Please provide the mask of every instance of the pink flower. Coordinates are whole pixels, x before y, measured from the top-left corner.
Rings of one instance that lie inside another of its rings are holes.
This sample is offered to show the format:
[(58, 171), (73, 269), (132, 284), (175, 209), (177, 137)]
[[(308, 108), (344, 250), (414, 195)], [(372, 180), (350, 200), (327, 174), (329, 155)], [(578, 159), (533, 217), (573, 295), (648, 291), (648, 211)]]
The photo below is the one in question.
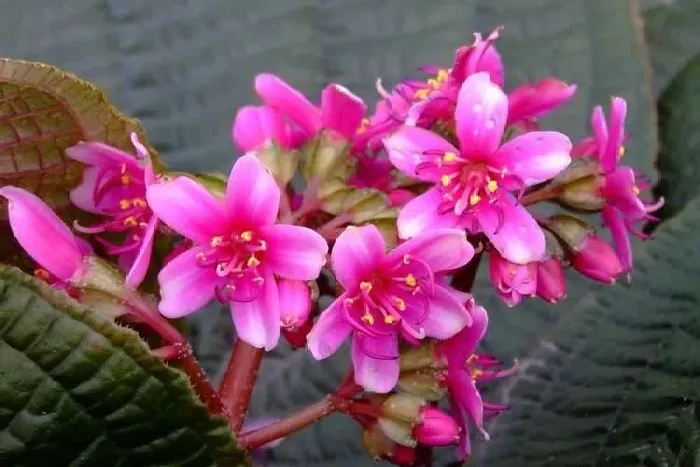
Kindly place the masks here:
[(79, 241), (70, 230), (42, 200), (32, 193), (13, 186), (5, 186), (0, 189), (0, 195), (7, 199), (9, 221), (14, 237), (31, 258), (49, 273), (45, 278), (55, 283), (74, 283), (80, 281), (87, 271), (85, 258), (90, 252), (83, 242)]
[(286, 279), (305, 281), (316, 279), (325, 260), (328, 246), (321, 236), (309, 229), (299, 226), (276, 224), (280, 200), (280, 189), (271, 175), (253, 154), (247, 154), (237, 160), (230, 174), (225, 199), (220, 199), (189, 178), (179, 177), (171, 181), (152, 185), (148, 188), (147, 199), (157, 216), (173, 229), (194, 242), (195, 246), (176, 257), (162, 269), (158, 277), (161, 289), (160, 313), (170, 318), (178, 318), (196, 311), (215, 297), (224, 303), (231, 303), (233, 321), (240, 338), (251, 345), (269, 350), (275, 347), (280, 337), (281, 313), (277, 276)]
[(497, 251), (491, 251), (489, 255), (489, 269), (491, 282), (495, 288), (498, 295), (509, 307), (513, 307), (519, 304), (524, 296), (531, 296), (535, 295), (537, 288), (537, 262), (532, 262), (524, 264), (519, 264), (513, 263), (505, 259)]
[(98, 235), (94, 238), (105, 247), (108, 254), (118, 256), (121, 268), (127, 273), (126, 284), (130, 287), (137, 287), (145, 277), (150, 261), (154, 239), (157, 227), (157, 220), (147, 203), (145, 197), (147, 186), (155, 180), (145, 147), (139, 142), (136, 133), (131, 133), (131, 140), (137, 151), (137, 157), (113, 147), (97, 142), (82, 142), (65, 150), (67, 156), (89, 166), (84, 169), (82, 183), (70, 192), (71, 201), (82, 210), (108, 217), (104, 222), (88, 227), (75, 225), (76, 230), (87, 234), (124, 233), (125, 239), (121, 245), (114, 244)]
[(265, 103), (287, 117), (295, 124), (306, 138), (314, 137), (322, 130), (330, 131), (332, 135), (350, 141), (360, 127), (366, 108), (363, 100), (339, 84), (330, 84), (323, 89), (321, 99), (321, 108), (317, 107), (312, 103), (300, 92), (273, 74), (260, 74), (255, 79), (255, 89), (257, 93)]
[(338, 237), (332, 252), (332, 263), (336, 278), (345, 290), (321, 315), (308, 337), (308, 346), (315, 359), (323, 359), (334, 353), (347, 338), (352, 334), (352, 357), (356, 382), (369, 391), (383, 393), (391, 391), (397, 383), (399, 372), (399, 336), (414, 344), (426, 336), (441, 339), (449, 338), (471, 322), (456, 293), (435, 279), (435, 274), (460, 267), (472, 258), (474, 251), (463, 232), (455, 229), (437, 229), (403, 243), (386, 255), (383, 237), (375, 226), (348, 228)]
[(294, 133), (289, 124), (278, 111), (268, 106), (244, 106), (239, 109), (233, 123), (232, 136), (234, 142), (242, 151), (247, 152), (259, 149), (270, 143), (276, 143), (281, 149), (288, 150), (300, 146), (303, 141), (298, 137), (298, 133)]
[(493, 45), (499, 36), (500, 28), (497, 28), (484, 40), (479, 32), (474, 34), (475, 39), (473, 44), (463, 46), (457, 49), (452, 67), (424, 66), (421, 70), (434, 76), (425, 81), (412, 79), (406, 80), (396, 85), (390, 93), (382, 87), (381, 81), (377, 81), (377, 89), (382, 99), (377, 105), (375, 113), (369, 120), (366, 130), (360, 137), (363, 141), (371, 142), (388, 135), (405, 123), (429, 129), (436, 122), (449, 122), (453, 120), (454, 109), (459, 91), (464, 81), (470, 76), (479, 72), (486, 72), (497, 86), (503, 86), (504, 74), (501, 56)]
[(280, 279), (278, 282), (278, 288), (281, 305), (283, 303), (281, 314), (281, 325), (284, 329), (292, 332), (302, 327), (308, 321), (312, 304), (309, 288), (305, 282), (296, 280)]
[(639, 196), (641, 190), (650, 187), (645, 183), (641, 185), (635, 181), (635, 172), (629, 167), (619, 165), (619, 160), (624, 154), (623, 142), (625, 138), (624, 127), (627, 108), (626, 100), (615, 96), (611, 100), (609, 126), (606, 122), (602, 107), (596, 105), (591, 117), (594, 145), (584, 142), (579, 151), (585, 154), (587, 150), (593, 150), (598, 160), (603, 178), (599, 188), (606, 204), (601, 213), (604, 223), (611, 232), (617, 253), (624, 271), (630, 271), (632, 267), (632, 254), (628, 232), (643, 238), (649, 237), (634, 227), (636, 222), (656, 219), (649, 214), (663, 206), (663, 199), (655, 203), (641, 200)]
[(461, 429), (459, 425), (452, 417), (441, 410), (426, 403), (420, 410), (417, 422), (412, 431), (412, 436), (418, 443), (430, 446), (445, 446), (457, 443), (461, 438)]
[(508, 376), (517, 371), (517, 365), (507, 370), (495, 370), (500, 363), (493, 357), (474, 353), (479, 343), (485, 335), (488, 325), (488, 316), (485, 309), (476, 305), (472, 299), (467, 302), (467, 307), (472, 317), (472, 326), (465, 328), (451, 339), (436, 343), (436, 354), (446, 363), (447, 367), (443, 373), (443, 384), (447, 386), (450, 401), (454, 415), (462, 427), (457, 454), (460, 459), (464, 459), (470, 452), (471, 447), (468, 427), (470, 418), (479, 430), (488, 440), (489, 436), (484, 429), (483, 424), (485, 417), (496, 415), (506, 408), (505, 406), (483, 402), (479, 390), (476, 385), (477, 381), (491, 380)]
[(536, 82), (523, 84), (509, 93), (508, 98), (509, 105), (508, 116), (508, 124), (523, 125), (526, 129), (537, 129), (536, 119), (545, 115), (572, 99), (577, 89), (577, 85), (568, 85), (564, 82), (554, 78), (550, 77)]
[(460, 149), (429, 130), (416, 127), (404, 126), (384, 142), (392, 163), (405, 174), (435, 185), (426, 192), (407, 203), (401, 211), (398, 220), (398, 228), (401, 238), (410, 238), (430, 228), (463, 226), (473, 233), (483, 231), (503, 257), (514, 263), (523, 264), (540, 259), (545, 250), (545, 236), (533, 218), (511, 193), (548, 180), (556, 175), (569, 164), (571, 145), (569, 138), (558, 132), (530, 132), (516, 137), (501, 145), (507, 119), (508, 103), (504, 92), (491, 81), (488, 74), (481, 72), (468, 77), (460, 90), (455, 116), (457, 138), (460, 144)]

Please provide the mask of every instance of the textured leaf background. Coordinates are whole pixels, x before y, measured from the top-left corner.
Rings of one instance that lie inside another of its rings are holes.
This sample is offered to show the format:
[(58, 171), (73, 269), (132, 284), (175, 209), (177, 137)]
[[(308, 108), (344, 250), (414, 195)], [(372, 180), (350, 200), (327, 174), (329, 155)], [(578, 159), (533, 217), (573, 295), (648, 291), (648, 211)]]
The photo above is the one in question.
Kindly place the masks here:
[(2, 267), (0, 271), (0, 424), (0, 464), (10, 466), (31, 466), (60, 465), (87, 466), (110, 465), (121, 466), (175, 465), (192, 466), (245, 465), (245, 455), (238, 450), (224, 419), (211, 416), (192, 390), (183, 374), (164, 365), (160, 359), (152, 355), (137, 334), (72, 303), (66, 296), (14, 269)]
[[(656, 105), (653, 100), (696, 53), (694, 35), (700, 30), (692, 20), (695, 0), (435, 0), (431, 1), (343, 0), (181, 0), (166, 3), (143, 0), (22, 0), (0, 0), (0, 55), (47, 61), (104, 86), (114, 103), (128, 115), (141, 119), (153, 144), (166, 162), (176, 169), (228, 171), (235, 155), (230, 142), (230, 123), (237, 107), (252, 101), (251, 78), (260, 71), (276, 72), (313, 97), (327, 81), (339, 81), (373, 103), (376, 77), (391, 85), (423, 63), (449, 63), (454, 47), (470, 41), (473, 31), (486, 33), (499, 24), (506, 26), (498, 46), (506, 62), (507, 87), (552, 74), (580, 86), (576, 99), (545, 122), (578, 138), (586, 133), (591, 106), (606, 103), (609, 94), (623, 95), (630, 103), (628, 159), (638, 169), (652, 173), (657, 147)], [(493, 324), (485, 347), (506, 358), (528, 356), (561, 332), (577, 336), (578, 321), (603, 316), (621, 331), (636, 324), (616, 321), (616, 315), (603, 309), (586, 313), (596, 288), (580, 278), (572, 282), (568, 300), (556, 308), (533, 301), (514, 311), (507, 310), (487, 292), (488, 288), (481, 277), (477, 297), (489, 307)], [(275, 416), (312, 401), (331, 389), (346, 371), (347, 357), (340, 355), (322, 365), (312, 364), (304, 351), (293, 353), (281, 348), (265, 361), (254, 397), (254, 415)], [(271, 465), (354, 466), (370, 464), (359, 450), (357, 429), (338, 416), (291, 437), (270, 454)], [(198, 352), (214, 376), (219, 375), (231, 340), (228, 312), (214, 308), (193, 317), (193, 335)], [(631, 362), (624, 395), (616, 392), (615, 369), (628, 361), (613, 361), (628, 356), (608, 342), (618, 337), (607, 331), (601, 335), (613, 353), (600, 362), (604, 374), (583, 381), (586, 388), (603, 378), (612, 397), (623, 397), (642, 383), (641, 368), (651, 360), (647, 334), (640, 338), (642, 356)], [(529, 430), (523, 421), (512, 432), (498, 426), (499, 446), (508, 446), (500, 460), (529, 452), (518, 429)], [(557, 361), (552, 361), (552, 376), (545, 367), (538, 374), (556, 402), (566, 389)], [(696, 242), (682, 230), (693, 222), (685, 214), (663, 233), (664, 242), (687, 240), (688, 256)], [(654, 316), (643, 317), (638, 326), (675, 326), (692, 299), (679, 292), (677, 310), (659, 325)], [(654, 289), (643, 269), (638, 270), (631, 290)], [(582, 371), (592, 368), (587, 353), (571, 353)], [(646, 250), (642, 266), (664, 256), (659, 248)], [(518, 379), (508, 394), (515, 401), (520, 395), (525, 379)], [(603, 301), (623, 291), (603, 291)], [(590, 429), (606, 425), (594, 416)], [(616, 455), (604, 444), (600, 455)], [(579, 368), (566, 364), (565, 376)], [(562, 417), (561, 424), (566, 428), (572, 419)], [(495, 450), (481, 450), (490, 460)], [(558, 340), (555, 348), (571, 351)], [(625, 446), (613, 439), (609, 446)], [(544, 399), (531, 404), (545, 407)], [(641, 8), (648, 22), (644, 28)], [(512, 418), (526, 413), (513, 411)]]

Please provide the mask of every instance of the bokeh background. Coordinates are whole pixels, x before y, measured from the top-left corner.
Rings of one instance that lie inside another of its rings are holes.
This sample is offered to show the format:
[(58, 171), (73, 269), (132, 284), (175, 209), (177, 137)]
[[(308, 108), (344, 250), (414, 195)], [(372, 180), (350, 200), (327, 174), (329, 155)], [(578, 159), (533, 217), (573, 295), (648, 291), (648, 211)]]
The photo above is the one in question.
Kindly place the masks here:
[[(236, 155), (230, 139), (231, 122), (239, 106), (256, 101), (251, 87), (254, 74), (265, 71), (278, 74), (315, 100), (324, 84), (335, 81), (348, 87), (372, 104), (376, 101), (375, 82), (380, 76), (387, 87), (408, 76), (416, 76), (415, 68), (426, 63), (450, 64), (455, 47), (471, 42), (473, 32), (489, 33), (495, 26), (505, 26), (498, 47), (505, 59), (507, 87), (552, 75), (579, 85), (575, 100), (546, 120), (545, 125), (568, 132), (574, 140), (586, 134), (591, 106), (606, 103), (609, 95), (622, 95), (629, 101), (630, 162), (653, 176), (659, 148), (664, 149), (665, 124), (657, 113), (658, 96), (670, 95), (681, 103), (689, 97), (674, 97), (670, 87), (700, 49), (700, 1), (691, 0), (245, 0), (0, 0), (0, 56), (38, 60), (62, 67), (102, 86), (119, 109), (143, 122), (152, 145), (173, 169), (228, 172)], [(518, 356), (537, 380), (537, 366), (547, 359), (548, 364), (571, 368), (576, 363), (585, 366), (586, 348), (567, 353), (567, 360), (546, 353), (550, 335), (559, 331), (561, 313), (584, 305), (594, 287), (573, 282), (567, 302), (554, 308), (537, 302), (510, 312), (485, 292), (481, 300), (487, 304), (494, 320), (486, 347), (507, 360)], [(315, 400), (332, 389), (346, 370), (348, 356), (340, 354), (322, 365), (312, 363), (304, 351), (293, 353), (281, 347), (264, 364), (252, 407), (254, 417), (274, 417)], [(545, 452), (552, 445), (545, 434), (534, 441), (521, 433), (531, 428), (532, 408), (559, 404), (567, 388), (555, 389), (544, 402), (537, 390), (527, 389), (527, 378), (492, 393), (496, 399), (522, 403), (493, 428), (494, 439), (487, 448), (478, 444), (476, 458), (488, 465), (565, 465), (536, 461), (532, 451)], [(339, 417), (333, 417), (287, 440), (267, 454), (269, 466), (352, 466), (371, 465), (359, 446), (359, 429)], [(213, 308), (192, 318), (194, 343), (214, 380), (219, 377), (232, 336), (227, 311)], [(612, 426), (611, 421), (580, 429), (582, 436)], [(562, 374), (544, 378), (541, 388), (550, 389)], [(636, 465), (606, 463), (607, 453), (588, 465)], [(445, 465), (452, 460), (448, 453), (437, 458), (436, 465)], [(694, 139), (676, 150), (692, 154)], [(526, 390), (515, 395), (510, 391), (524, 380)], [(693, 117), (687, 113), (682, 119), (687, 126)], [(481, 277), (477, 287), (489, 288)], [(606, 444), (596, 438), (590, 446)]]

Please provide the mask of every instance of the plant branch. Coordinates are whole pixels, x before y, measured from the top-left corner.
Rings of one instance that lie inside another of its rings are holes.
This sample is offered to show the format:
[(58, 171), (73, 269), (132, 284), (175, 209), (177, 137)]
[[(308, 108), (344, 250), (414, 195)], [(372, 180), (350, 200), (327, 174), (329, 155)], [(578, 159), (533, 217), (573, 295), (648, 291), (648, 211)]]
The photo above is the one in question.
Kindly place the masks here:
[(226, 407), (231, 413), (230, 422), (232, 430), (235, 434), (239, 433), (243, 424), (262, 359), (264, 353), (263, 349), (256, 348), (238, 339), (234, 345), (219, 391), (219, 395), (223, 400)]

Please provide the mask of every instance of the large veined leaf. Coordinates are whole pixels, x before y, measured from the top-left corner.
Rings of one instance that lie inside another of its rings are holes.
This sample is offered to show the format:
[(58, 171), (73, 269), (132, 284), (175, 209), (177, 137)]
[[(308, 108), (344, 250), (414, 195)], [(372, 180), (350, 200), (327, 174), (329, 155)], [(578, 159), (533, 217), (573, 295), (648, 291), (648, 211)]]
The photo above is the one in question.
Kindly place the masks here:
[[(700, 290), (697, 286), (700, 276), (700, 244), (696, 235), (700, 225), (700, 198), (696, 198), (677, 216), (660, 227), (655, 240), (638, 256), (635, 278), (631, 284), (606, 288), (588, 296), (568, 310), (557, 326), (540, 335), (522, 363), (522, 372), (501, 385), (502, 396), (512, 407), (489, 426), (493, 440), (480, 445), (479, 463), (490, 467), (509, 466), (604, 466), (675, 465), (655, 462), (658, 452), (668, 445), (669, 431), (677, 418), (683, 416), (683, 410), (700, 397)], [(700, 453), (696, 442), (691, 458), (696, 458)]]
[(693, 0), (661, 0), (644, 12), (645, 36), (649, 51), (653, 73), (653, 88), (656, 96), (660, 95), (678, 73), (700, 50), (700, 31), (697, 27), (700, 21), (700, 4)]
[(660, 150), (658, 159), (659, 183), (655, 190), (666, 199), (665, 205), (659, 213), (660, 217), (665, 219), (681, 210), (700, 190), (698, 183), (700, 174), (700, 54), (689, 62), (669, 85), (661, 96), (659, 103)]
[(57, 292), (13, 269), (3, 267), (0, 271), (0, 464), (4, 466), (146, 466), (167, 465), (190, 466), (245, 466), (245, 454), (238, 449), (226, 422), (221, 418), (211, 416), (192, 390), (184, 374), (163, 364), (147, 347), (134, 332), (121, 327), (74, 303), (65, 294)]

